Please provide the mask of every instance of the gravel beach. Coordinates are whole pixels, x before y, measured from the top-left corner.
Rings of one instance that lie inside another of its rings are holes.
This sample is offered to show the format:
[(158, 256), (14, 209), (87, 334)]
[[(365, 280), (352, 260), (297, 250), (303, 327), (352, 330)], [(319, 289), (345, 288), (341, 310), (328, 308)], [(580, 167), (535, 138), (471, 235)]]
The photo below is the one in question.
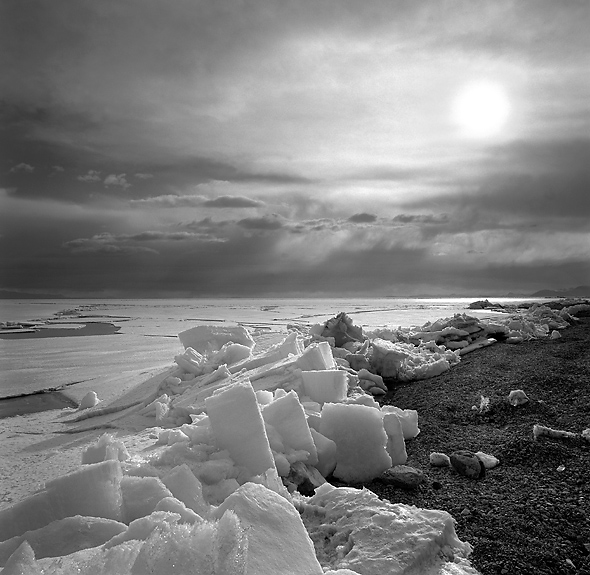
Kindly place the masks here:
[[(533, 425), (539, 424), (555, 429), (579, 433), (590, 427), (590, 318), (584, 316), (579, 324), (562, 331), (562, 339), (538, 339), (518, 345), (499, 344), (467, 354), (456, 367), (435, 378), (401, 386), (388, 394), (383, 403), (418, 410), (421, 433), (407, 443), (408, 465), (423, 471), (428, 481), (413, 492), (376, 482), (364, 485), (384, 498), (427, 508), (447, 510), (457, 520), (458, 538), (473, 544), (472, 564), (484, 575), (506, 574), (533, 575), (590, 574), (590, 443), (580, 438), (571, 439), (533, 438)], [(498, 458), (501, 464), (487, 472), (484, 479), (472, 480), (447, 467), (439, 468), (429, 465), (429, 453), (434, 452), (450, 453), (462, 449), (485, 452)], [(515, 408), (506, 401), (509, 391), (521, 388), (531, 400)], [(473, 406), (479, 407), (482, 395), (490, 400), (488, 411), (471, 410)]]

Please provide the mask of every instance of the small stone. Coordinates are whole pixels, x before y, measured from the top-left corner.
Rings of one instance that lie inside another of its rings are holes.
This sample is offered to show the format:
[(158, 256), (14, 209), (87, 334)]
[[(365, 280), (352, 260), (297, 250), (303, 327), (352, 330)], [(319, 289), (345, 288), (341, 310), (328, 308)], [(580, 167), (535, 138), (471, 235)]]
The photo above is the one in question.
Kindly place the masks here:
[(556, 470), (559, 472), (561, 472), (565, 470), (565, 466), (563, 465), (559, 465)]
[(495, 467), (499, 464), (499, 460), (492, 455), (479, 451), (474, 454), (483, 462), (486, 469), (491, 469)]
[(439, 467), (450, 466), (451, 463), (449, 458), (446, 454), (437, 452), (431, 452), (429, 458), (430, 464), (434, 466)]
[(433, 481), (431, 485), (434, 490), (437, 490), (442, 489), (443, 485), (438, 481)]
[(463, 517), (467, 517), (471, 516), (471, 512), (468, 508), (464, 508), (461, 512), (461, 514)]
[(380, 480), (391, 485), (405, 489), (415, 489), (426, 481), (423, 472), (410, 466), (404, 465), (398, 465), (392, 467), (384, 472), (380, 477)]
[(481, 460), (472, 452), (467, 450), (460, 450), (452, 453), (450, 457), (451, 466), (460, 474), (473, 479), (483, 478), (485, 475), (485, 466)]
[(513, 406), (517, 406), (522, 405), (528, 402), (529, 398), (523, 390), (517, 389), (519, 390), (513, 390), (509, 393), (508, 398), (508, 402)]

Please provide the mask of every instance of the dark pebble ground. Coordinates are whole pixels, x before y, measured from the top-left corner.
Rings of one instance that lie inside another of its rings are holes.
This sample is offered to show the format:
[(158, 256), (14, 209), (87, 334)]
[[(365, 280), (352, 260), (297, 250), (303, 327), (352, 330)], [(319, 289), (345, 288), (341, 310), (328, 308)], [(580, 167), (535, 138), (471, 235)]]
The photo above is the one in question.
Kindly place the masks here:
[[(539, 339), (516, 345), (499, 343), (464, 356), (459, 364), (441, 376), (397, 387), (385, 396), (382, 403), (418, 410), (421, 434), (407, 442), (408, 464), (423, 471), (428, 481), (416, 490), (408, 491), (375, 481), (364, 485), (383, 498), (420, 507), (447, 510), (456, 520), (458, 538), (473, 545), (472, 564), (484, 575), (504, 574), (519, 575), (590, 575), (590, 442), (580, 439), (533, 438), (533, 426), (537, 424), (578, 433), (590, 427), (590, 317), (581, 317), (579, 323), (563, 331), (561, 340)], [(485, 452), (499, 458), (500, 465), (488, 471), (483, 479), (469, 479), (448, 468), (434, 468), (429, 463), (429, 454), (434, 451), (449, 454), (460, 449)], [(508, 405), (507, 396), (514, 389), (523, 389), (531, 401), (519, 407)], [(482, 414), (470, 408), (479, 405), (481, 394), (490, 398), (490, 410)]]

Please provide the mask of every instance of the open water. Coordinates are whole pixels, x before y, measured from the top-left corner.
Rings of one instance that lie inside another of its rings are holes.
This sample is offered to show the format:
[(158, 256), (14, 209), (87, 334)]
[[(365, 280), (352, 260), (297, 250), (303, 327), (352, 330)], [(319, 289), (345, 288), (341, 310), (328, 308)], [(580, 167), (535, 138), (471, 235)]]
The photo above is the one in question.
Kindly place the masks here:
[[(393, 327), (419, 325), (458, 313), (468, 313), (478, 316), (491, 316), (492, 312), (467, 309), (469, 304), (487, 296), (476, 296), (468, 298), (368, 298), (249, 298), (145, 300), (0, 300), (0, 322), (70, 318), (69, 312), (79, 314), (78, 320), (113, 322), (121, 328), (116, 335), (0, 340), (0, 398), (28, 394), (94, 380), (99, 382), (102, 375), (149, 373), (172, 364), (174, 356), (182, 350), (176, 334), (194, 326), (203, 324), (244, 325), (255, 333), (286, 332), (288, 324), (309, 324), (322, 323), (342, 311), (347, 313), (355, 323), (367, 330), (384, 326)], [(526, 299), (488, 298), (492, 301), (504, 304), (532, 300)]]

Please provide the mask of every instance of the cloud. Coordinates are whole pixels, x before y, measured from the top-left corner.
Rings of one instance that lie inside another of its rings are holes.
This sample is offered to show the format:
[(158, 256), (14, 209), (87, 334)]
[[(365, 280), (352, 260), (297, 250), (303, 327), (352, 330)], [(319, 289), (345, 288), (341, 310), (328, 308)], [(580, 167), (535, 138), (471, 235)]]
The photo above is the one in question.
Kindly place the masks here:
[(226, 195), (211, 199), (201, 195), (180, 195), (168, 194), (166, 195), (157, 196), (135, 200), (130, 200), (130, 204), (140, 207), (167, 207), (171, 208), (186, 207), (225, 208), (256, 208), (264, 206), (264, 202), (243, 196), (232, 196)]
[(136, 234), (123, 236), (119, 236), (119, 239), (139, 241), (181, 241), (198, 237), (200, 237), (193, 233), (181, 231), (177, 232), (147, 231)]
[(123, 173), (118, 175), (112, 174), (109, 175), (105, 178), (104, 183), (105, 187), (112, 186), (117, 186), (123, 188), (125, 190), (132, 186), (126, 181), (126, 174)]
[[(435, 208), (441, 212), (436, 218), (447, 217), (450, 229), (464, 230), (537, 227), (549, 233), (555, 231), (590, 230), (590, 203), (587, 198), (590, 187), (590, 139), (572, 139), (551, 141), (518, 140), (487, 148), (479, 159), (467, 166), (466, 175), (459, 175), (449, 190), (426, 198), (411, 199), (404, 204), (408, 208), (419, 210)], [(416, 222), (416, 216), (400, 214), (393, 220), (402, 223)]]
[(134, 176), (139, 179), (145, 180), (150, 179), (154, 177), (153, 174), (147, 173), (135, 173)]
[(208, 243), (226, 241), (206, 233), (179, 231), (146, 231), (133, 234), (113, 234), (107, 232), (95, 235), (89, 238), (79, 238), (62, 243), (63, 247), (75, 253), (86, 252), (93, 252), (119, 254), (126, 254), (143, 253), (160, 254), (159, 250), (141, 245), (143, 243), (150, 243), (159, 242), (160, 251), (168, 243), (195, 241)]
[(59, 165), (53, 165), (52, 168), (54, 172), (64, 172), (65, 170), (66, 169)]
[(255, 200), (242, 196), (233, 196), (225, 195), (209, 200), (207, 200), (202, 203), (203, 207), (226, 208), (257, 208), (265, 205), (263, 201)]
[(140, 207), (156, 207), (167, 208), (190, 207), (196, 207), (201, 206), (206, 199), (205, 197), (196, 195), (177, 195), (169, 194), (134, 200), (130, 200), (130, 205)]
[(348, 221), (355, 223), (371, 223), (377, 221), (377, 216), (364, 212), (362, 213), (358, 213), (353, 215), (348, 218)]
[(399, 214), (392, 218), (393, 223), (412, 224), (444, 224), (449, 222), (449, 215), (444, 213), (439, 215), (427, 214), (419, 214), (415, 215), (409, 214)]
[(35, 168), (29, 164), (25, 163), (21, 163), (12, 167), (10, 170), (11, 173), (23, 172), (30, 173), (34, 172)]
[(88, 238), (80, 238), (64, 242), (63, 247), (74, 253), (98, 253), (119, 255), (124, 254), (159, 254), (156, 250), (142, 246), (127, 245), (124, 238), (113, 235), (109, 233), (104, 233)]
[(263, 216), (261, 217), (245, 218), (237, 221), (237, 225), (248, 230), (255, 230), (266, 231), (277, 230), (283, 228), (283, 222), (276, 216)]
[(76, 177), (78, 180), (90, 183), (97, 182), (101, 181), (100, 172), (95, 170), (89, 170), (85, 175)]

